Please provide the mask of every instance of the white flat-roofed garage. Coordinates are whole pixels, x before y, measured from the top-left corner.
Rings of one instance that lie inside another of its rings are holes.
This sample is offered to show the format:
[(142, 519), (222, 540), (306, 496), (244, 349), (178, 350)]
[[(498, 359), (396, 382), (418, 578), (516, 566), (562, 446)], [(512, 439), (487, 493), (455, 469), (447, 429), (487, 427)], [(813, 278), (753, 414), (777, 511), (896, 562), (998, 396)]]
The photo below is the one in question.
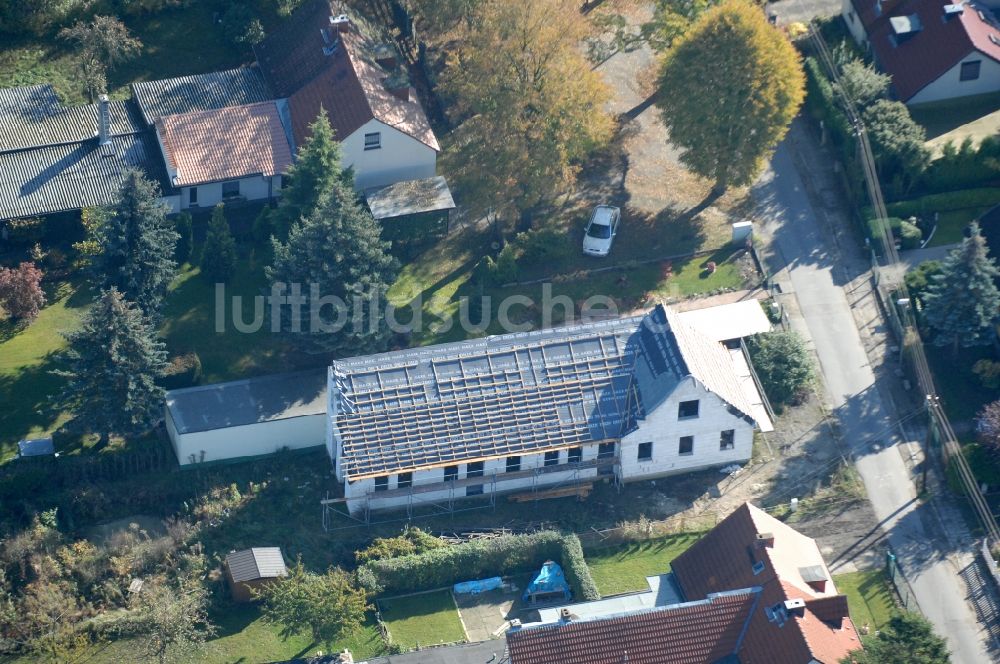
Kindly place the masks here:
[(282, 449), (300, 449), (325, 445), (326, 430), (326, 370), (319, 370), (276, 375), (176, 390), (167, 393), (165, 418), (167, 430), (180, 465), (240, 459), (271, 454)]

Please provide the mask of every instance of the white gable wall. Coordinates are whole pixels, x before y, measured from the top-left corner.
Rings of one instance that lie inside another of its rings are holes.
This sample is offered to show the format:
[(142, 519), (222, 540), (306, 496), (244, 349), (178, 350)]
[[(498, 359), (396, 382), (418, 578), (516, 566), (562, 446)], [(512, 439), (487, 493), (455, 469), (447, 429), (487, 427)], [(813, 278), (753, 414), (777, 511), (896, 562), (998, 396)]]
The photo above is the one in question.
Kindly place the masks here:
[(860, 17), (854, 8), (851, 0), (842, 0), (841, 7), (841, 14), (852, 36), (857, 44), (863, 48), (867, 49), (867, 35)]
[[(436, 151), (413, 137), (373, 118), (342, 141), (343, 165), (353, 167), (355, 172), (355, 187), (359, 190), (396, 183), (401, 181), (433, 177), (436, 173)], [(365, 134), (379, 133), (381, 148), (372, 150), (365, 150)]]
[[(1000, 91), (1000, 63), (979, 51), (973, 51), (936, 80), (925, 87), (905, 102), (909, 105), (924, 103), (972, 95), (982, 94)], [(976, 61), (981, 61), (979, 77), (973, 80), (960, 81), (961, 63)]]
[[(624, 481), (656, 477), (748, 461), (752, 454), (754, 426), (743, 418), (730, 412), (728, 404), (693, 378), (689, 376), (681, 382), (667, 399), (638, 423), (638, 429), (622, 438), (620, 454), (621, 476)], [(678, 412), (680, 401), (699, 400), (699, 414), (696, 418), (679, 419)], [(720, 433), (729, 429), (735, 429), (734, 448), (720, 451)], [(679, 454), (679, 438), (688, 435), (694, 436), (693, 453), (683, 456)], [(652, 441), (652, 460), (638, 461), (639, 444)]]

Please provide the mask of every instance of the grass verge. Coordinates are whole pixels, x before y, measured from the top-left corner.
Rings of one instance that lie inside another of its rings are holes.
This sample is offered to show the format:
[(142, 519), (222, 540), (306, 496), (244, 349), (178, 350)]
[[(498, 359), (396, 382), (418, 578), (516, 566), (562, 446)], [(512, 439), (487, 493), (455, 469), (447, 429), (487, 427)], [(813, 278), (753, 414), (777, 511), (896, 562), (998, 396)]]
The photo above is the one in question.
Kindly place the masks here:
[(833, 580), (838, 591), (847, 596), (850, 613), (856, 627), (861, 631), (868, 624), (871, 633), (884, 627), (894, 613), (898, 611), (891, 587), (884, 571), (880, 569), (834, 575)]

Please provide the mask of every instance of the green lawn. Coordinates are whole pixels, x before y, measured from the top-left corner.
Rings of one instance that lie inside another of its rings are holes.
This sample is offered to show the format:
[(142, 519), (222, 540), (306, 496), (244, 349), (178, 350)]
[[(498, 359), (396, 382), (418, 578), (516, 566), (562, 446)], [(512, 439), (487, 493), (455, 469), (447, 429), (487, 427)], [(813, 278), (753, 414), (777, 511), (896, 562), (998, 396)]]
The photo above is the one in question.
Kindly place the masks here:
[(880, 570), (864, 571), (836, 575), (832, 578), (839, 593), (847, 595), (850, 613), (856, 626), (859, 630), (865, 625), (869, 626), (872, 634), (886, 625), (893, 613), (898, 611), (891, 587), (884, 571)]
[(59, 282), (49, 288), (47, 294), (48, 304), (34, 322), (26, 328), (15, 330), (8, 321), (0, 321), (0, 405), (0, 462), (15, 453), (17, 441), (25, 437), (50, 431), (64, 422), (67, 417), (51, 405), (49, 398), (57, 392), (62, 380), (49, 372), (55, 368), (53, 354), (66, 345), (61, 333), (74, 329), (90, 300), (85, 288), (78, 282)]
[(588, 566), (602, 596), (616, 595), (622, 593), (648, 590), (646, 577), (665, 573), (669, 571), (670, 563), (699, 539), (704, 533), (681, 533), (640, 543), (632, 544), (606, 549), (598, 549), (586, 552)]
[(964, 231), (970, 223), (979, 218), (992, 207), (974, 207), (960, 210), (954, 210), (939, 213), (937, 229), (928, 246), (939, 246), (958, 243), (964, 239)]
[(393, 643), (408, 649), (433, 645), (466, 641), (466, 635), (460, 620), (456, 604), (449, 590), (441, 590), (434, 592), (379, 601), (380, 611)]
[(972, 137), (977, 144), (983, 137), (994, 134), (1000, 129), (1000, 116), (997, 112), (1000, 107), (1000, 93), (991, 93), (957, 99), (913, 106), (910, 110), (912, 118), (926, 129), (929, 146), (937, 150), (945, 142), (951, 140), (957, 146), (967, 137)]

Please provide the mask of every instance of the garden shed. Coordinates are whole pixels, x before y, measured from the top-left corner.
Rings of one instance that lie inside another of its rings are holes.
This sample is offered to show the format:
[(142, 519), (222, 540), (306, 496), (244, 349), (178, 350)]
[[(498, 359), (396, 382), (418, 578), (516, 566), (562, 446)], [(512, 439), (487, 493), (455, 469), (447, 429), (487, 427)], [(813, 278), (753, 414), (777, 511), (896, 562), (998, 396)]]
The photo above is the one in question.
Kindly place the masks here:
[(385, 239), (408, 241), (447, 234), (449, 229), (450, 211), (456, 207), (445, 178), (440, 175), (429, 178), (404, 181), (377, 188), (368, 189), (365, 194), (368, 206), (374, 217), (382, 226)]
[(281, 549), (277, 547), (256, 547), (232, 552), (225, 558), (225, 574), (234, 601), (241, 602), (249, 602), (253, 600), (252, 589), (258, 589), (275, 579), (287, 576), (287, 571), (282, 554)]
[(165, 418), (167, 431), (180, 465), (214, 462), (262, 456), (284, 449), (296, 450), (324, 445), (326, 432), (326, 385), (325, 370), (273, 375), (238, 381), (174, 390), (167, 393)]

